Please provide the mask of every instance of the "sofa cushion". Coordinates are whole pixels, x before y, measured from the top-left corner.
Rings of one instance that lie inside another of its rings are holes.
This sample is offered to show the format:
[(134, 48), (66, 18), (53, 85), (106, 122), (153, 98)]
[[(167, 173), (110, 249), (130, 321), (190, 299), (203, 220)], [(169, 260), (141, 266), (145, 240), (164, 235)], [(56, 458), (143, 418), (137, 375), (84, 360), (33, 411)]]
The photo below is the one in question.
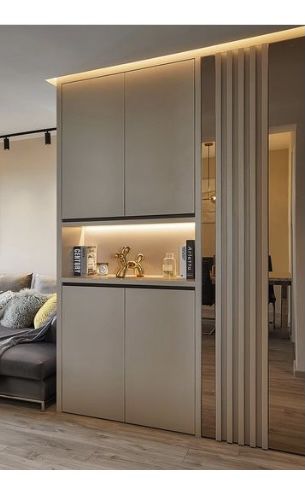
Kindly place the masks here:
[(0, 292), (2, 292), (10, 290), (16, 292), (17, 292), (25, 288), (30, 288), (31, 286), (32, 278), (32, 274), (9, 274), (3, 273), (5, 274), (0, 274)]
[(47, 300), (49, 296), (35, 293), (34, 290), (26, 289), (14, 295), (13, 297), (5, 307), (4, 313), (1, 322), (2, 326), (16, 329), (32, 327), (35, 315), (42, 306)]
[(7, 350), (0, 358), (0, 375), (5, 376), (16, 377), (41, 381), (50, 376), (56, 374), (56, 345), (52, 343), (39, 342), (37, 343), (29, 343), (17, 345)]
[(43, 326), (53, 315), (54, 317), (56, 313), (57, 301), (57, 297), (56, 293), (50, 297), (42, 306), (38, 311), (35, 316), (34, 321), (34, 328), (36, 329)]
[(56, 292), (56, 279), (52, 278), (52, 277), (36, 273), (34, 273), (32, 278), (32, 282), (31, 289), (33, 289), (38, 292), (44, 294), (52, 294)]

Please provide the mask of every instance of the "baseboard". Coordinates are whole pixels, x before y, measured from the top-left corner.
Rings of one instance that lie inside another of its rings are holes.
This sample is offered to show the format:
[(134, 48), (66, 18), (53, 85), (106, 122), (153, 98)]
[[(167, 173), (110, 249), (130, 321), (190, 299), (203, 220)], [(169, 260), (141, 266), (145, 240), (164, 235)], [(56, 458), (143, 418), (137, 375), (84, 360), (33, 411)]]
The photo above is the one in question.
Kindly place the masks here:
[(294, 360), (293, 367), (293, 372), (295, 377), (304, 378), (305, 378), (305, 371), (299, 370), (296, 369), (295, 361)]

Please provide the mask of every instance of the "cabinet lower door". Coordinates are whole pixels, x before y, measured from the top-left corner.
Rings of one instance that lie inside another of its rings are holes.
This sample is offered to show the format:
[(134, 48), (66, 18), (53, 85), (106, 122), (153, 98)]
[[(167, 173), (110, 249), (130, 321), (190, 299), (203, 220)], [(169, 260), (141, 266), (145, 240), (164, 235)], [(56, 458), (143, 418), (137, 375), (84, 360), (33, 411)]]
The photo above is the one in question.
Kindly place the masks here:
[(124, 288), (79, 287), (65, 286), (63, 290), (62, 321), (62, 383), (63, 411), (115, 420), (124, 420), (124, 309)]
[(194, 424), (195, 406), (195, 357), (194, 292), (189, 290), (133, 289), (126, 289), (125, 367), (125, 389), (126, 393), (125, 408), (126, 422), (194, 434), (195, 428)]

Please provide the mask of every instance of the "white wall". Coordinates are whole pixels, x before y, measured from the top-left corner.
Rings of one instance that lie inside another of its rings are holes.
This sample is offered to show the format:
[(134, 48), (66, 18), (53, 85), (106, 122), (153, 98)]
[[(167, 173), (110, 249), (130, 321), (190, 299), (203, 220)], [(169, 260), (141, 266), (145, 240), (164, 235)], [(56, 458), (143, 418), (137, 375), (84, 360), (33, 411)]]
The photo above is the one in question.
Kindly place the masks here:
[(1, 142), (0, 157), (0, 272), (35, 272), (55, 276), (56, 272), (56, 141), (52, 136), (52, 145), (45, 145), (43, 137), (32, 139), (27, 139), (16, 141), (11, 141), (11, 149), (4, 151)]
[(273, 150), (269, 152), (269, 253), (272, 258), (273, 271), (279, 273), (289, 273), (289, 235), (289, 225), (290, 221), (289, 216), (289, 198), (289, 149)]
[(269, 91), (270, 104), (269, 109), (269, 121), (271, 128), (296, 124), (296, 132), (295, 199), (295, 214), (294, 265), (293, 295), (295, 307), (295, 315), (296, 354), (295, 367), (297, 371), (305, 371), (305, 307), (304, 303), (305, 295), (305, 115), (304, 98), (305, 76), (305, 38), (296, 39), (271, 45), (269, 51), (269, 60), (270, 64), (269, 77), (270, 82)]
[[(290, 272), (290, 259), (289, 255), (290, 235), (290, 211), (289, 207), (290, 197), (290, 187), (289, 176), (290, 172), (289, 155), (289, 149), (269, 150), (269, 253), (272, 258), (272, 266), (275, 273), (286, 274)], [(277, 325), (280, 325), (281, 299), (281, 288), (278, 286), (274, 286), (276, 298), (276, 311)], [(272, 319), (273, 312), (271, 306), (269, 306), (270, 320)]]

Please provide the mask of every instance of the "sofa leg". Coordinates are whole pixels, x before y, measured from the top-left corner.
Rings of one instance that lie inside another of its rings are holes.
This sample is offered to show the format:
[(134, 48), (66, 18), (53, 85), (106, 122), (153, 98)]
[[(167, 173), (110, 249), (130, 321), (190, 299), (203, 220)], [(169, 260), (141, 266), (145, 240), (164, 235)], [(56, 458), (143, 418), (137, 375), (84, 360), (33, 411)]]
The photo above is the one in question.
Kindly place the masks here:
[(45, 401), (42, 401), (41, 404), (41, 412), (45, 411)]

